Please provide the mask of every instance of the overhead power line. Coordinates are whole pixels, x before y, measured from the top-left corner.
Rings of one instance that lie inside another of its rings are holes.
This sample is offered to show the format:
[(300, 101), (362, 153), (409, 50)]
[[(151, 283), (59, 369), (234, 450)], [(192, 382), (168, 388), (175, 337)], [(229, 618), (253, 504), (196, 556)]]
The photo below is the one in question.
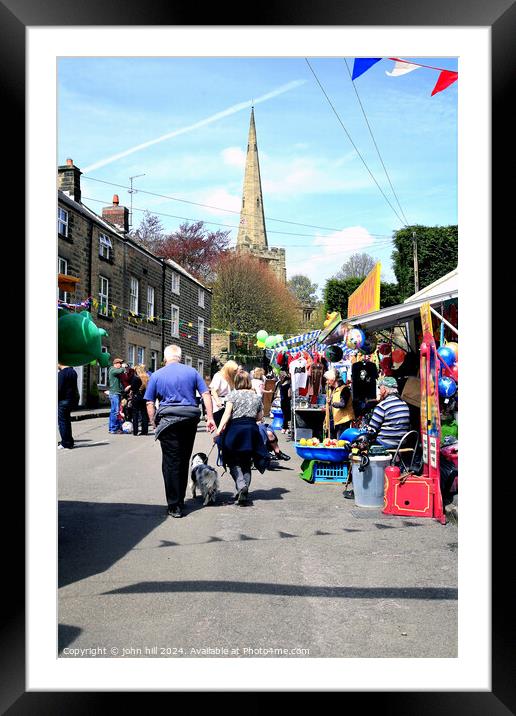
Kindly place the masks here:
[[(246, 212), (242, 212), (221, 207), (213, 206), (176, 197), (138, 189), (138, 193), (188, 204), (205, 208), (213, 209), (219, 211), (240, 215), (247, 215)], [(328, 227), (308, 224), (266, 216), (266, 221), (274, 221), (307, 228), (319, 229), (325, 231), (338, 232), (342, 231), (342, 228)], [(130, 187), (122, 184), (99, 179), (84, 175), (83, 179), (105, 184), (129, 191)], [(292, 234), (295, 235), (304, 235), (309, 236), (308, 234)], [(385, 236), (383, 235), (378, 235), (370, 234), (374, 236)], [(204, 222), (214, 224), (217, 222)], [(158, 212), (150, 212), (158, 215)], [(280, 232), (269, 232), (272, 233), (282, 233)], [(182, 217), (172, 217), (175, 218), (184, 218)]]
[(378, 188), (385, 200), (392, 210), (402, 225), (406, 227), (406, 224), (390, 201), (375, 177), (351, 136), (325, 90), (307, 58), (305, 60), (308, 65), (327, 101), (345, 132), (354, 149), (364, 165), (367, 171)]
[(389, 174), (385, 165), (371, 127), (357, 89), (356, 84), (353, 80), (351, 72), (346, 58), (344, 58), (345, 63), (347, 68), (351, 83), (355, 92), (357, 99), (361, 109), (370, 134), (387, 179), (406, 225), (409, 223), (406, 218), (397, 195), (390, 178)]
[[(216, 221), (208, 221), (204, 219), (193, 218), (186, 216), (179, 216), (158, 211), (148, 212), (156, 216), (165, 216), (171, 219), (178, 219), (181, 221), (201, 221), (205, 224), (210, 224), (214, 226), (222, 226), (228, 229), (239, 229), (238, 225), (234, 224), (226, 224)], [(288, 231), (281, 231), (267, 230), (267, 234), (280, 234), (286, 236), (309, 236), (313, 237), (313, 234), (299, 234)], [(86, 196), (82, 198), (86, 201), (92, 201), (105, 206), (109, 203), (104, 200)], [(369, 236), (373, 236), (390, 242), (393, 238), (384, 234), (369, 234)], [(139, 211), (143, 213), (150, 210), (146, 209), (140, 209), (137, 207), (133, 207), (133, 211)], [(340, 233), (344, 229), (326, 229), (326, 231), (337, 231)], [(113, 186), (121, 187), (121, 184), (114, 184)], [(312, 244), (301, 244), (301, 246), (309, 246)], [(138, 189), (138, 193), (142, 193), (140, 189)], [(286, 244), (286, 246), (292, 246), (292, 244)]]

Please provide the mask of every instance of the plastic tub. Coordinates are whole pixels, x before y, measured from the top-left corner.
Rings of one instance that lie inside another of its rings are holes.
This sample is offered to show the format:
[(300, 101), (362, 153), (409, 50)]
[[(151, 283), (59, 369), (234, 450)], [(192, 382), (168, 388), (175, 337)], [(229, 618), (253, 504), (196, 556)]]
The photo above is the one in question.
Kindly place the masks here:
[(372, 508), (384, 508), (384, 470), (391, 464), (391, 455), (386, 456), (373, 456), (369, 457), (369, 463), (362, 472), (359, 469), (361, 460), (360, 456), (352, 456), (351, 460), (352, 478), (355, 504), (359, 507)]
[(303, 446), (295, 443), (296, 452), (302, 459), (317, 460), (337, 463), (341, 463), (348, 460), (349, 455), (349, 450), (345, 448), (341, 448), (337, 447), (333, 448), (319, 447)]

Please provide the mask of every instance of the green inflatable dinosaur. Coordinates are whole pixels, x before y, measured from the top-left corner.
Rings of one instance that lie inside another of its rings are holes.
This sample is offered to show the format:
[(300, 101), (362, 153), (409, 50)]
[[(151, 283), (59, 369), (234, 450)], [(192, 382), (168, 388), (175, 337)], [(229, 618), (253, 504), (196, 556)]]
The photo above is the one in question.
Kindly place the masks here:
[(103, 367), (107, 367), (110, 362), (110, 354), (102, 351), (101, 337), (109, 335), (105, 330), (96, 326), (91, 318), (91, 314), (86, 310), (79, 313), (67, 313), (63, 311), (58, 319), (58, 360), (62, 365), (73, 366), (84, 365), (96, 360)]

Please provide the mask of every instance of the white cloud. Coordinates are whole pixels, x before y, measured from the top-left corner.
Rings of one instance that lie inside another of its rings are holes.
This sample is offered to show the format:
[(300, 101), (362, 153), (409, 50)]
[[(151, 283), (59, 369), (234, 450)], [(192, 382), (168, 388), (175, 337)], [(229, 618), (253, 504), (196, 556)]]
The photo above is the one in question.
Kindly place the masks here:
[(360, 226), (352, 226), (329, 235), (316, 234), (313, 244), (314, 248), (319, 247), (318, 251), (307, 249), (304, 256), (299, 249), (294, 253), (293, 249), (287, 249), (287, 271), (289, 278), (294, 274), (301, 273), (308, 274), (313, 281), (323, 286), (326, 280), (335, 274), (353, 253), (372, 251), (375, 244), (375, 238), (364, 228)]
[(222, 156), (224, 164), (241, 168), (245, 167), (246, 158), (246, 154), (241, 148), (237, 147), (228, 147), (222, 151)]
[(220, 187), (200, 196), (196, 201), (203, 204), (220, 208), (220, 211), (216, 209), (204, 210), (209, 213), (219, 216), (224, 216), (229, 224), (238, 224), (238, 216), (234, 214), (228, 214), (225, 210), (239, 212), (241, 207), (241, 197), (230, 193), (225, 188)]

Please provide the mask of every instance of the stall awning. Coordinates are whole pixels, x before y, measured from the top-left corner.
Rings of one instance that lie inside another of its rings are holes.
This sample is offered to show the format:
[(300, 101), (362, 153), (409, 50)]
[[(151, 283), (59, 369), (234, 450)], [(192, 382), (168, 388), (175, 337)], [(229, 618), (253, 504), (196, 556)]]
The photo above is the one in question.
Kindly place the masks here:
[(405, 303), (382, 309), (378, 311), (360, 316), (356, 316), (346, 321), (349, 325), (357, 325), (366, 326), (373, 330), (379, 330), (388, 328), (398, 324), (402, 324), (419, 315), (421, 305), (428, 302), (431, 305), (436, 305), (458, 297), (458, 288), (456, 287), (441, 293), (430, 295), (422, 295), (418, 298), (406, 301)]

